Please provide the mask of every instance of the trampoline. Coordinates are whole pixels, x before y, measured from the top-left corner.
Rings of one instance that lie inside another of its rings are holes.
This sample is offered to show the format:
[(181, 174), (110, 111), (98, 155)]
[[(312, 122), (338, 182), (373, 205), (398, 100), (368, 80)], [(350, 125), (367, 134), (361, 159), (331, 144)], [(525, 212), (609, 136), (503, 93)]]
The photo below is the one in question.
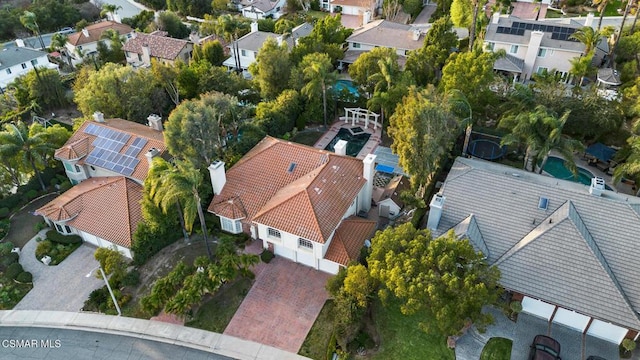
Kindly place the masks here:
[(470, 142), (467, 151), (470, 155), (486, 160), (496, 160), (500, 158), (504, 155), (505, 150), (505, 146), (501, 147), (499, 143), (490, 140), (484, 139), (477, 139)]

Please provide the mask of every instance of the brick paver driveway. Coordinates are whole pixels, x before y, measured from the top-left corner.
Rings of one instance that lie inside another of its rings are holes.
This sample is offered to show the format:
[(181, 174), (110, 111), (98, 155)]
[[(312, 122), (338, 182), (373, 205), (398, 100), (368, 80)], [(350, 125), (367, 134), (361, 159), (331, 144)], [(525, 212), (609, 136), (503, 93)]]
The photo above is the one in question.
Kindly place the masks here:
[[(13, 308), (17, 310), (49, 310), (77, 312), (81, 309), (90, 292), (104, 285), (104, 281), (93, 276), (87, 278), (86, 275), (99, 264), (94, 258), (95, 247), (85, 244), (81, 246), (57, 266), (46, 266), (35, 258), (35, 251), (37, 244), (35, 237), (22, 248), (20, 256), (20, 262), (26, 271), (32, 272), (34, 288)], [(45, 238), (46, 230), (41, 230), (39, 237)]]
[(257, 276), (256, 281), (224, 332), (226, 334), (257, 342), (295, 353), (299, 350), (328, 296), (325, 288), (325, 284), (330, 275), (276, 256)]

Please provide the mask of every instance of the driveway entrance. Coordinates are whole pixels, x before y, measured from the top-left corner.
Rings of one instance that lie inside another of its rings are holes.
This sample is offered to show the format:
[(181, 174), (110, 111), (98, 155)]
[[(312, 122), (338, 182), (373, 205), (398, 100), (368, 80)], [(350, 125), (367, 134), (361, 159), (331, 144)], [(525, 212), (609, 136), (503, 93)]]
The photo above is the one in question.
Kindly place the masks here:
[(265, 267), (257, 276), (254, 284), (225, 330), (224, 334), (233, 336), (271, 346), (284, 350), (297, 353), (325, 302), (328, 296), (324, 286), (330, 275), (300, 264), (295, 263), (281, 257), (276, 257), (268, 264), (260, 264)]

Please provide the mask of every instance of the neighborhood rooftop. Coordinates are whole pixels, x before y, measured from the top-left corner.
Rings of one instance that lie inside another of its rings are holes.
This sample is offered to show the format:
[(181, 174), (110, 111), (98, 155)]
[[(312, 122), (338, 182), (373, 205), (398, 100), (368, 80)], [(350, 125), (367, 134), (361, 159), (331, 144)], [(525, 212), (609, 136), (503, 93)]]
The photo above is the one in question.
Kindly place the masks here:
[(24, 63), (47, 55), (46, 52), (36, 50), (23, 47), (17, 47), (15, 48), (10, 48), (0, 49), (0, 70), (4, 70), (16, 65)]
[(143, 48), (147, 46), (151, 57), (172, 60), (176, 59), (189, 42), (188, 40), (177, 39), (161, 35), (161, 33), (143, 34), (145, 33), (136, 33), (134, 37), (125, 43), (122, 50), (139, 54), (143, 54)]
[(524, 20), (511, 16), (507, 17), (494, 14), (493, 21), (488, 24), (484, 41), (526, 45), (530, 43), (531, 32), (540, 31), (544, 33), (540, 46), (545, 48), (560, 49), (568, 51), (582, 52), (585, 46), (580, 42), (569, 37), (583, 26), (572, 24), (567, 24), (549, 23), (545, 21)]
[(107, 30), (112, 29), (116, 31), (121, 35), (127, 34), (133, 31), (131, 27), (127, 25), (111, 21), (104, 21), (96, 24), (89, 25), (82, 30), (72, 34), (68, 38), (69, 43), (75, 46), (96, 42), (101, 40), (103, 33)]
[(383, 20), (375, 20), (354, 31), (354, 32), (346, 41), (370, 45), (409, 50), (414, 50), (423, 46), (423, 37), (420, 33), (420, 30), (409, 25), (401, 24)]

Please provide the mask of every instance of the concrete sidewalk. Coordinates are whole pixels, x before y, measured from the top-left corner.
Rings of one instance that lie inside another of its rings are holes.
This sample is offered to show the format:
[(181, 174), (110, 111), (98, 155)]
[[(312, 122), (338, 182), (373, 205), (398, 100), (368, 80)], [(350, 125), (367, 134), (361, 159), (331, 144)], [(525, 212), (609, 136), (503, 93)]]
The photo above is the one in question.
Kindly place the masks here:
[(82, 313), (51, 311), (29, 311), (11, 310), (9, 311), (0, 311), (0, 326), (58, 328), (106, 333), (146, 339), (172, 344), (209, 352), (242, 360), (303, 360), (308, 358), (302, 356), (257, 343), (240, 339), (230, 336), (177, 325), (140, 319), (88, 313)]

